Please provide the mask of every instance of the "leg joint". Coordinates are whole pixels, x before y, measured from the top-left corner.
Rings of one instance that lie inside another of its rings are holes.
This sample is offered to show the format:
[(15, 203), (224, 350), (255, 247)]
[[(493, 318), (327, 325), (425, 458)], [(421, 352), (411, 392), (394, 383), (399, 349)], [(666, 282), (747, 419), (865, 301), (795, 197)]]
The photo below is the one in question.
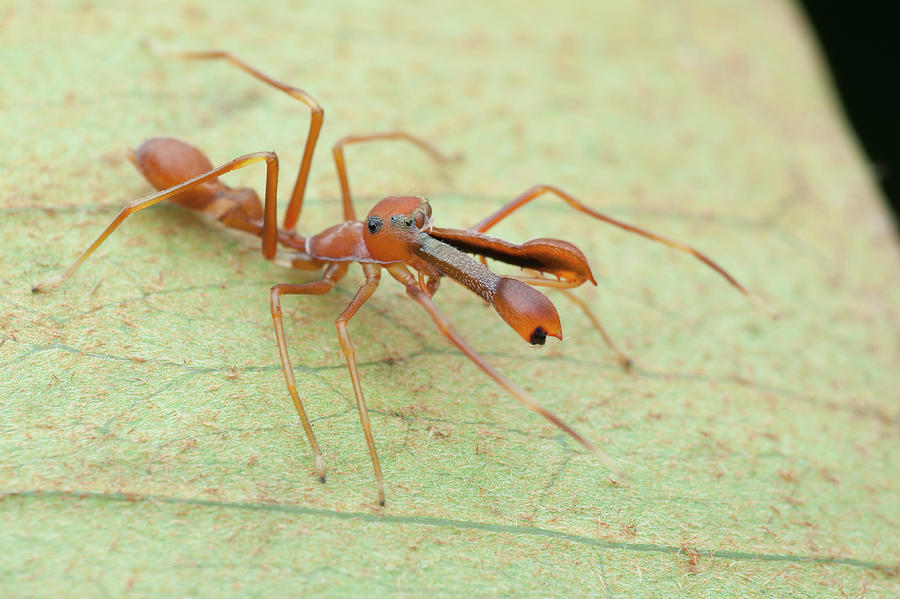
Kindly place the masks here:
[(274, 316), (281, 317), (282, 313), (280, 299), (282, 291), (282, 285), (280, 284), (272, 287), (270, 291), (270, 299), (271, 311)]

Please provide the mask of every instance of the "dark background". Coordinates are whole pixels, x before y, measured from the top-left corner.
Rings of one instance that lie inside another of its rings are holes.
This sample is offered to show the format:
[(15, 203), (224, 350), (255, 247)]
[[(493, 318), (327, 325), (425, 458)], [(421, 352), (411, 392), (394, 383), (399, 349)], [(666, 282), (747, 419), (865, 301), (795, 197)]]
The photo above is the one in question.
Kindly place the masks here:
[(848, 117), (856, 131), (869, 160), (873, 174), (880, 184), (897, 223), (900, 205), (900, 161), (898, 157), (898, 139), (900, 135), (900, 101), (897, 59), (900, 55), (900, 46), (896, 29), (896, 9), (891, 2), (842, 2), (823, 0), (800, 0), (818, 35)]

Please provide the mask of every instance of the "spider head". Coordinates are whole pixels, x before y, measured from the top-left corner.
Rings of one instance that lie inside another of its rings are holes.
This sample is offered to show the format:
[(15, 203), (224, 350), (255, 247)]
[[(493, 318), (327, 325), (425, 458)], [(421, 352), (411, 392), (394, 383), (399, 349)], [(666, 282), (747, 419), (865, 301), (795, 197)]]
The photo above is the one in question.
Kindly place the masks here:
[(383, 263), (405, 262), (413, 257), (412, 250), (418, 233), (432, 229), (431, 207), (426, 198), (415, 196), (393, 196), (384, 198), (373, 207), (364, 221), (364, 240), (371, 257)]

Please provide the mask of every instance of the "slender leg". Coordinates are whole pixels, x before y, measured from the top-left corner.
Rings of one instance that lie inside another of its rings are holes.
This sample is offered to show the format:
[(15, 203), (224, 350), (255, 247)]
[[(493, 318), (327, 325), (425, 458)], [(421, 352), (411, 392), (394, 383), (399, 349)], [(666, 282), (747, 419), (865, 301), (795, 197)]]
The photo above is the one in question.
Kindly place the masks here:
[(33, 286), (32, 292), (37, 293), (56, 286), (71, 276), (80, 266), (109, 236), (129, 215), (154, 205), (186, 190), (234, 170), (262, 161), (266, 161), (266, 190), (264, 212), (264, 223), (262, 233), (262, 249), (265, 259), (271, 259), (275, 256), (277, 239), (276, 202), (278, 166), (277, 156), (272, 152), (258, 152), (236, 158), (210, 171), (167, 189), (133, 201), (126, 205), (102, 233), (67, 270), (60, 274), (55, 275)]
[(285, 215), (283, 227), (289, 230), (294, 230), (299, 219), (314, 152), (324, 118), (324, 111), (317, 101), (305, 91), (276, 80), (264, 74), (237, 57), (227, 52), (221, 51), (179, 52), (157, 51), (161, 54), (187, 59), (222, 59), (241, 69), (257, 79), (283, 92), (306, 105), (311, 111), (310, 125), (298, 174)]
[(325, 483), (325, 467), (324, 460), (316, 440), (309, 421), (298, 394), (295, 380), (287, 348), (283, 326), (281, 302), (281, 296), (297, 294), (321, 295), (329, 292), (347, 271), (347, 263), (331, 263), (326, 268), (322, 280), (301, 284), (280, 284), (272, 287), (270, 295), (270, 303), (276, 339), (287, 387), (301, 420), (301, 422), (309, 440), (316, 464), (317, 472), (321, 481)]
[(380, 278), (380, 266), (368, 263), (362, 263), (366, 280), (347, 307), (336, 320), (336, 326), (342, 351), (346, 360), (354, 389), (361, 423), (369, 450), (375, 474), (379, 504), (383, 506), (385, 502), (385, 497), (381, 467), (377, 455), (369, 417), (359, 377), (355, 356), (355, 349), (347, 331), (347, 323), (359, 309), (371, 296), (379, 284)]
[[(161, 54), (180, 58), (206, 60), (219, 59), (224, 60), (237, 67), (259, 80), (283, 92), (306, 105), (311, 111), (311, 120), (306, 142), (297, 177), (285, 215), (283, 227), (291, 231), (295, 228), (300, 216), (306, 187), (308, 180), (313, 156), (324, 119), (324, 111), (321, 106), (313, 97), (303, 90), (273, 79), (229, 52), (220, 51), (174, 52), (155, 49)], [(336, 143), (333, 150), (342, 189), (344, 216), (345, 220), (356, 220), (351, 200), (342, 146), (366, 141), (390, 139), (405, 140), (419, 147), (439, 162), (445, 162), (453, 159), (438, 151), (434, 146), (419, 138), (401, 131), (389, 132), (358, 136), (347, 136)]]
[(457, 158), (456, 156), (448, 156), (442, 153), (433, 145), (417, 137), (402, 131), (392, 131), (365, 135), (351, 135), (343, 137), (334, 144), (332, 150), (341, 187), (344, 219), (353, 221), (357, 220), (352, 201), (343, 150), (344, 146), (371, 141), (382, 140), (396, 140), (407, 141), (420, 148), (437, 162), (442, 164)]
[(579, 306), (591, 322), (595, 329), (599, 332), (609, 349), (615, 353), (620, 366), (626, 371), (630, 370), (632, 366), (632, 360), (622, 352), (618, 348), (604, 328), (585, 302), (568, 289), (560, 288), (559, 290), (574, 303)]
[(423, 271), (419, 271), (418, 276), (418, 283), (420, 288), (428, 293), (429, 296), (433, 296), (437, 292), (440, 282), (441, 276), (435, 276), (426, 278), (426, 276)]
[(405, 286), (407, 294), (424, 308), (442, 334), (446, 337), (476, 365), (525, 406), (542, 416), (569, 435), (587, 449), (596, 455), (614, 471), (620, 473), (618, 466), (614, 460), (577, 432), (485, 361), (455, 330), (448, 319), (439, 310), (426, 292), (420, 289), (414, 276), (403, 265), (387, 266), (391, 275)]
[(556, 187), (547, 185), (536, 185), (523, 193), (496, 212), (472, 227), (474, 231), (485, 232), (518, 209), (544, 193), (551, 193), (562, 199), (573, 208), (597, 219), (686, 253), (691, 254), (724, 277), (729, 283), (750, 299), (773, 318), (778, 317), (766, 303), (757, 296), (749, 291), (720, 266), (701, 252), (691, 247), (669, 239), (648, 231), (612, 218), (590, 208), (566, 192)]

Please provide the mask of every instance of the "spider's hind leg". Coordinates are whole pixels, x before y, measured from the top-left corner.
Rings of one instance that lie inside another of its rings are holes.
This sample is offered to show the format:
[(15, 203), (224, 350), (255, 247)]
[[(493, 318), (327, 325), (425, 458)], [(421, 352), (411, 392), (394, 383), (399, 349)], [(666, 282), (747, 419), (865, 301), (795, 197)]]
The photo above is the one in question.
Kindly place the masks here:
[(262, 161), (266, 161), (266, 196), (263, 222), (260, 227), (260, 234), (262, 238), (262, 253), (267, 260), (275, 257), (278, 231), (276, 219), (276, 193), (278, 166), (277, 156), (272, 152), (258, 152), (236, 158), (223, 165), (164, 190), (128, 203), (90, 246), (64, 272), (48, 278), (32, 287), (32, 292), (37, 293), (56, 286), (70, 277), (80, 266), (122, 223), (130, 215), (214, 180), (220, 175)]
[[(224, 184), (216, 177), (190, 187), (168, 199), (174, 203), (220, 221), (228, 227), (258, 235), (262, 234), (264, 222), (263, 204), (254, 190), (249, 188), (232, 188)], [(150, 137), (129, 153), (128, 158), (152, 186), (159, 190), (166, 190), (198, 176), (213, 170), (213, 165), (202, 151), (179, 139), (168, 137)]]

